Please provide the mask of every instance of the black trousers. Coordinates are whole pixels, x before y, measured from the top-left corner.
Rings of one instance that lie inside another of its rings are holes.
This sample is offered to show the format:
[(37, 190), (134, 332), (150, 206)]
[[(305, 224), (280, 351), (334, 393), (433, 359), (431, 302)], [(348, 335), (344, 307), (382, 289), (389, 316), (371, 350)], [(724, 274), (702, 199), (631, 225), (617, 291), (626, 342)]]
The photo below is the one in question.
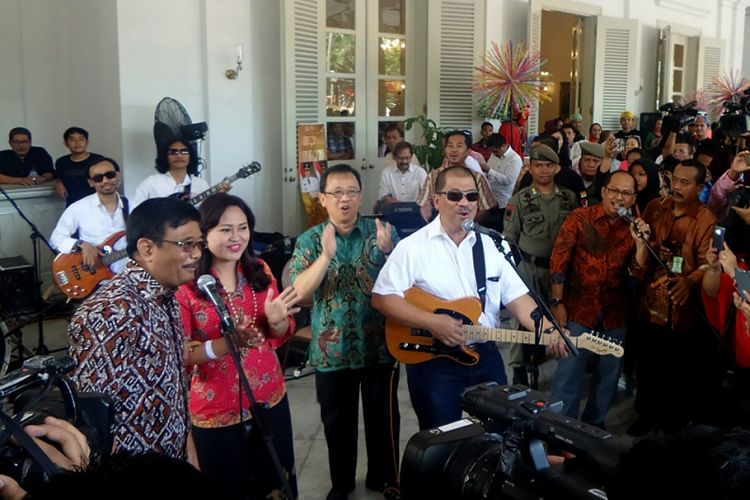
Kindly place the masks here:
[(366, 484), (370, 489), (383, 489), (386, 484), (396, 484), (398, 471), (400, 420), (397, 397), (399, 372), (393, 365), (380, 364), (360, 369), (348, 369), (316, 373), (316, 389), (327, 445), (332, 488), (340, 493), (347, 493), (355, 489), (355, 481), (357, 457), (359, 395), (361, 391), (368, 462)]
[[(282, 483), (270, 457), (257, 425), (252, 420), (222, 428), (208, 428), (192, 427), (192, 433), (196, 446), (201, 470), (223, 487), (231, 499), (239, 500), (252, 499), (266, 499), (269, 492), (275, 489), (282, 490)], [(297, 486), (294, 462), (293, 435), (289, 404), (287, 395), (277, 405), (264, 411), (264, 423), (273, 436), (273, 443), (293, 492), (297, 497)]]

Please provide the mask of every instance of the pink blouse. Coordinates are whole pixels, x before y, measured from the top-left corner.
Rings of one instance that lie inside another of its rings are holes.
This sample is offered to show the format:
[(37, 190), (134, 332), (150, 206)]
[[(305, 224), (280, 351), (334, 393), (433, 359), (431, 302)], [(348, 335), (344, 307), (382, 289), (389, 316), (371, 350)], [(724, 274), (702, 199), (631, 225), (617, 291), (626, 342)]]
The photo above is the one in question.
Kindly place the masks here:
[[(272, 337), (264, 309), (266, 298), (269, 290), (274, 290), (274, 297), (278, 296), (277, 283), (265, 262), (260, 261), (271, 280), (267, 289), (261, 292), (255, 292), (247, 281), (239, 264), (237, 268), (238, 286), (235, 292), (228, 294), (219, 286), (221, 294), (231, 313), (236, 317), (239, 313), (254, 319), (254, 323), (266, 336), (266, 341), (252, 348), (243, 346), (239, 348), (244, 370), (256, 400), (274, 406), (282, 399), (286, 391), (283, 373), (275, 351), (281, 345), (293, 335), (295, 321), (289, 316), (289, 327), (284, 337)], [(189, 408), (193, 425), (205, 428), (213, 428), (229, 426), (251, 418), (248, 399), (243, 390), (242, 401), (242, 413), (240, 417), (238, 399), (241, 386), (231, 355), (228, 355), (196, 365), (193, 374), (190, 393)], [(210, 301), (199, 291), (193, 281), (179, 287), (176, 296), (180, 306), (184, 334), (187, 340), (204, 341), (222, 338), (219, 317)]]

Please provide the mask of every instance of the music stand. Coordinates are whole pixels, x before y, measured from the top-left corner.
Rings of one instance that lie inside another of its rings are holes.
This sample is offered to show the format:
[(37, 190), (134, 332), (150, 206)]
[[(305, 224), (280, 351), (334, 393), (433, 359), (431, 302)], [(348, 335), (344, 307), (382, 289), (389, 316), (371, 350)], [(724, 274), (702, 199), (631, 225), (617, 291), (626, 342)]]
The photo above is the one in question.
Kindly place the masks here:
[(381, 214), (385, 220), (395, 227), (397, 233), (400, 238), (404, 238), (413, 233), (425, 225), (425, 222), (420, 212), (420, 206), (414, 202), (397, 202), (395, 203), (386, 203), (381, 206)]

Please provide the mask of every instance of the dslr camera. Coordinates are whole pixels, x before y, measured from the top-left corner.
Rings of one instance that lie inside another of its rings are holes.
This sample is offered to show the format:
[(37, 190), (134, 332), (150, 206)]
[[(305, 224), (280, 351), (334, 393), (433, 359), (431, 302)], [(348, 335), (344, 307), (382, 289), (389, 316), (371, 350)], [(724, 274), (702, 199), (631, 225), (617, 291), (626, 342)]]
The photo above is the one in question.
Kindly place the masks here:
[(11, 476), (33, 494), (35, 484), (40, 484), (59, 471), (23, 429), (26, 425), (43, 423), (45, 416), (51, 416), (67, 420), (86, 436), (92, 451), (90, 459), (93, 463), (110, 452), (113, 440), (112, 429), (115, 414), (111, 399), (102, 393), (77, 393), (73, 383), (64, 376), (74, 368), (75, 362), (71, 357), (55, 358), (51, 356), (36, 356), (25, 361), (22, 367), (0, 378), (0, 394), (3, 404), (0, 414), (0, 473)]
[[(562, 414), (563, 403), (545, 394), (520, 385), (502, 386), (490, 382), (467, 388), (462, 395), (462, 407), (472, 416), (440, 427), (419, 432), (409, 440), (403, 456), (401, 474), (401, 493), (404, 500), (427, 498), (453, 500), (532, 499), (606, 499), (605, 489), (622, 457), (630, 447), (626, 442), (608, 432)], [(548, 455), (573, 454), (576, 458), (566, 458), (562, 465), (550, 465)]]

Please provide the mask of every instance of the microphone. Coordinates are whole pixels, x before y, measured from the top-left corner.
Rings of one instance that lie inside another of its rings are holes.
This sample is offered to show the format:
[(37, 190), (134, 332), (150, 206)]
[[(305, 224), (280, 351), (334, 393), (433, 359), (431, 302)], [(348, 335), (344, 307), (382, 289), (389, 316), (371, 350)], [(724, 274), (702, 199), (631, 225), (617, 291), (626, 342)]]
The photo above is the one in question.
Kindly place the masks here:
[(231, 332), (235, 330), (234, 321), (225, 304), (221, 298), (217, 289), (215, 278), (209, 274), (204, 274), (199, 277), (197, 281), (197, 286), (208, 298), (214, 306), (221, 320), (222, 327)]
[(617, 208), (617, 215), (622, 218), (629, 222), (631, 224), (636, 224), (636, 220), (630, 212), (625, 208), (621, 206)]
[(493, 239), (500, 240), (505, 240), (503, 234), (495, 230), (481, 225), (476, 223), (471, 219), (466, 219), (462, 224), (462, 228), (468, 231), (473, 231), (477, 233), (486, 235)]

